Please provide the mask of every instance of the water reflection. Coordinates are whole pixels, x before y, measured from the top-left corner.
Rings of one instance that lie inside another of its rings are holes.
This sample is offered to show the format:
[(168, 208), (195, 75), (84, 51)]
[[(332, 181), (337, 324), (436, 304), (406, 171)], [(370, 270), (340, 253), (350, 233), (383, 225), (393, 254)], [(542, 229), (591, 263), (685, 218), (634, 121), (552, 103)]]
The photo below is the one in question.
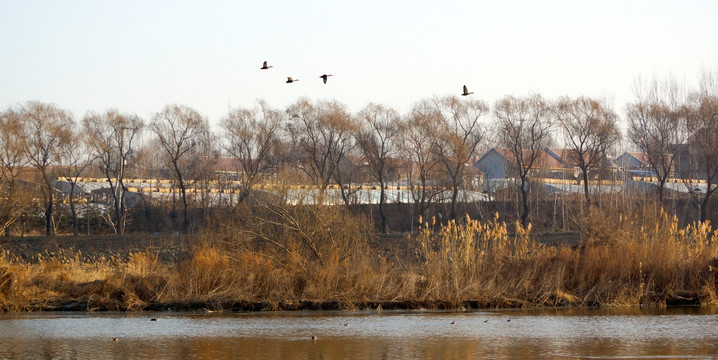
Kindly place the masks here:
[(161, 358), (215, 359), (220, 358), (247, 359), (407, 359), (524, 358), (619, 358), (653, 357), (672, 358), (710, 358), (718, 356), (718, 308), (679, 308), (664, 310), (648, 310), (636, 308), (604, 309), (539, 310), (458, 312), (328, 312), (214, 314), (163, 313), (157, 322), (149, 319), (159, 314), (80, 313), (0, 314), (0, 358), (20, 359), (31, 358), (60, 359), (64, 358), (83, 359), (108, 358), (116, 359)]

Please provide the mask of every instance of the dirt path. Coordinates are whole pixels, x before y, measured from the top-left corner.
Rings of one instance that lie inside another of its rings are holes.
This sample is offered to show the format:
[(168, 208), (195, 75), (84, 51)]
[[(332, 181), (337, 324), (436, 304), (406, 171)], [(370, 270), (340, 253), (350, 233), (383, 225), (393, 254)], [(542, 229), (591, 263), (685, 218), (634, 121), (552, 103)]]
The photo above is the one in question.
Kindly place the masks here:
[(11, 255), (20, 257), (27, 260), (36, 260), (38, 253), (44, 256), (69, 252), (80, 252), (84, 256), (90, 258), (98, 258), (104, 256), (117, 256), (124, 259), (129, 253), (148, 251), (157, 254), (162, 261), (175, 261), (184, 256), (192, 245), (193, 238), (181, 235), (161, 234), (132, 234), (120, 236), (70, 236), (42, 237), (0, 238), (0, 251), (8, 251)]
[[(98, 258), (104, 256), (116, 256), (120, 258), (125, 258), (131, 253), (147, 251), (157, 254), (161, 261), (174, 262), (184, 257), (197, 240), (194, 236), (167, 234), (131, 234), (119, 236), (73, 236), (6, 238), (0, 238), (0, 251), (7, 251), (13, 256), (19, 256), (25, 260), (35, 260), (38, 254), (45, 256), (69, 252), (73, 253), (79, 251), (87, 258)], [(377, 236), (369, 245), (378, 250), (388, 258), (408, 259), (414, 256), (416, 249), (416, 243), (409, 238), (407, 234), (396, 233)], [(537, 234), (536, 239), (546, 245), (551, 246), (575, 246), (579, 239), (578, 233), (570, 232)]]

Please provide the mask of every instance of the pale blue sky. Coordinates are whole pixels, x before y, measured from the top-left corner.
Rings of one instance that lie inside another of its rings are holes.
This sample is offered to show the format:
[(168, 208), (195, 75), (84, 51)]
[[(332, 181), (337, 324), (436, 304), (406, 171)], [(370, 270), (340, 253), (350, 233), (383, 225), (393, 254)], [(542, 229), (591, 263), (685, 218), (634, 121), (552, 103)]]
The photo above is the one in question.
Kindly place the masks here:
[[(304, 95), (312, 99), (337, 99), (356, 112), (371, 101), (391, 106), (404, 113), (422, 98), (459, 94), (464, 83), (479, 98), (491, 103), (505, 95), (526, 95), (534, 91), (552, 99), (561, 95), (612, 96), (618, 111), (632, 98), (631, 85), (637, 76), (672, 76), (695, 81), (701, 69), (718, 70), (718, 1), (401, 1), (100, 1), (22, 1), (0, 0), (0, 109), (30, 100), (56, 103), (81, 118), (88, 110), (100, 111), (113, 107), (148, 118), (169, 102), (192, 106), (216, 124), (231, 106), (253, 107), (256, 99), (265, 99), (270, 105), (282, 108)], [(325, 86), (318, 77), (324, 73), (334, 74)], [(267, 71), (258, 70), (265, 59), (275, 67)], [(301, 80), (295, 84), (284, 84), (287, 75)]]

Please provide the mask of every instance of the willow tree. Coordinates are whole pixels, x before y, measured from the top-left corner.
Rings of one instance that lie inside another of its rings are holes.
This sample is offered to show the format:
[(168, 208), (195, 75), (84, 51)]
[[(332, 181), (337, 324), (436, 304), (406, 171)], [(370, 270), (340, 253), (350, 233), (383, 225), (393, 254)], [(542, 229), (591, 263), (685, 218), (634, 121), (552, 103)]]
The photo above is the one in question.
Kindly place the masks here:
[(182, 231), (186, 233), (189, 229), (187, 190), (188, 184), (192, 184), (197, 178), (198, 171), (208, 160), (195, 155), (210, 131), (207, 119), (201, 116), (195, 109), (182, 105), (167, 105), (159, 112), (154, 115), (149, 127), (156, 136), (167, 166), (171, 169), (179, 187), (182, 198), (183, 212)]
[(25, 104), (14, 111), (21, 122), (20, 137), (25, 152), (30, 164), (38, 171), (42, 179), (43, 186), (42, 191), (44, 201), (46, 236), (55, 234), (54, 217), (55, 187), (51, 172), (51, 166), (59, 164), (60, 154), (59, 149), (71, 140), (71, 129), (74, 124), (74, 119), (70, 112), (61, 109), (55, 105), (32, 101)]
[(500, 145), (508, 150), (511, 155), (512, 168), (515, 178), (515, 184), (521, 196), (522, 205), (521, 222), (524, 227), (528, 226), (530, 210), (529, 195), (530, 190), (529, 177), (543, 154), (545, 148), (550, 146), (552, 125), (551, 110), (549, 104), (539, 95), (526, 98), (516, 98), (512, 96), (508, 96), (496, 102), (494, 110), (494, 115), (496, 119), (496, 129)]
[(451, 191), (451, 200), (450, 219), (456, 219), (458, 194), (465, 181), (464, 177), (467, 167), (473, 167), (471, 161), (477, 153), (480, 145), (484, 138), (485, 132), (481, 123), (484, 116), (488, 114), (489, 109), (485, 102), (474, 100), (462, 100), (454, 96), (436, 100), (435, 105), (440, 115), (436, 135), (437, 144), (434, 148), (434, 153), (437, 158), (446, 177)]
[(554, 115), (563, 133), (567, 150), (567, 160), (580, 169), (583, 181), (586, 202), (590, 205), (591, 201), (590, 196), (589, 173), (599, 168), (607, 162), (607, 152), (621, 138), (617, 125), (617, 115), (605, 102), (586, 97), (581, 97), (574, 99), (562, 96), (554, 108)]
[[(687, 130), (690, 135), (687, 140), (688, 154), (688, 159), (689, 164), (680, 166), (681, 175), (688, 186), (689, 192), (700, 208), (700, 221), (704, 223), (707, 219), (707, 210), (710, 199), (718, 187), (718, 72), (702, 74), (700, 89), (689, 96), (689, 100), (684, 110)], [(699, 187), (689, 182), (698, 178), (702, 179), (706, 185), (705, 191), (701, 191)]]
[(667, 81), (663, 84), (655, 80), (651, 83), (644, 86), (637, 84), (635, 89), (636, 100), (626, 105), (626, 113), (628, 121), (628, 135), (631, 140), (646, 157), (649, 166), (658, 183), (657, 192), (659, 203), (663, 205), (665, 185), (669, 177), (673, 173), (680, 144), (685, 141), (685, 136), (681, 96), (677, 86), (674, 82)]
[(135, 141), (145, 125), (143, 120), (136, 115), (122, 113), (114, 109), (102, 113), (88, 112), (83, 121), (83, 127), (86, 133), (88, 144), (94, 155), (97, 166), (105, 176), (109, 184), (115, 212), (115, 222), (113, 226), (115, 233), (124, 234), (126, 223), (126, 187), (124, 183), (128, 162), (135, 149)]
[(71, 141), (67, 141), (59, 147), (59, 150), (62, 161), (62, 166), (58, 167), (58, 171), (59, 175), (63, 176), (70, 186), (68, 197), (72, 219), (73, 227), (73, 233), (76, 237), (79, 233), (79, 221), (77, 211), (76, 193), (79, 188), (78, 184), (84, 171), (91, 166), (94, 160), (94, 156), (88, 147), (87, 135), (77, 127), (73, 126), (71, 130)]
[(384, 209), (386, 201), (386, 187), (391, 175), (396, 169), (395, 161), (397, 150), (396, 142), (400, 134), (399, 122), (401, 116), (393, 109), (375, 104), (370, 104), (358, 113), (360, 127), (355, 135), (358, 146), (362, 151), (364, 160), (368, 164), (369, 172), (379, 185), (380, 189), (379, 210), (382, 234), (387, 232), (387, 216)]
[[(344, 189), (346, 183), (352, 181), (341, 176), (339, 169), (340, 163), (354, 146), (351, 135), (355, 126), (352, 121), (352, 117), (343, 104), (335, 101), (320, 101), (315, 104), (306, 99), (301, 99), (287, 108), (289, 116), (287, 128), (292, 140), (292, 152), (295, 157), (294, 164), (312, 180), (313, 184), (319, 187), (317, 202), (321, 204), (326, 194), (326, 190), (333, 180), (339, 185), (340, 189)], [(346, 204), (350, 201), (343, 190), (342, 195)]]
[(0, 233), (11, 237), (14, 224), (21, 219), (26, 210), (33, 205), (33, 196), (35, 192), (31, 183), (20, 181), (20, 177), (29, 160), (23, 147), (21, 132), (21, 121), (13, 111), (0, 113)]
[(221, 126), (224, 130), (224, 147), (238, 165), (238, 171), (240, 175), (241, 187), (238, 203), (249, 197), (252, 187), (266, 174), (271, 171), (275, 171), (279, 165), (280, 155), (279, 136), (284, 117), (283, 113), (270, 107), (264, 102), (260, 102), (258, 108), (250, 109), (238, 108), (230, 111), (228, 115), (222, 120)]
[(441, 192), (440, 188), (436, 186), (440, 164), (435, 154), (435, 149), (438, 145), (436, 134), (441, 115), (431, 101), (423, 100), (415, 105), (409, 114), (401, 124), (401, 140), (399, 144), (400, 152), (406, 163), (408, 179), (410, 186), (413, 206), (417, 217), (425, 218), (426, 212)]

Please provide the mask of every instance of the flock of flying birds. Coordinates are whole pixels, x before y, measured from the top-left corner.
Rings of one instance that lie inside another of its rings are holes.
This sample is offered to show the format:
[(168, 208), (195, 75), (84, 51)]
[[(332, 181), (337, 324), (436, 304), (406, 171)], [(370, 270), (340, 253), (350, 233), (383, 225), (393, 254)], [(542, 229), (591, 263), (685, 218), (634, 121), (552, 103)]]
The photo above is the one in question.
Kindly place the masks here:
[[(324, 84), (328, 83), (327, 82), (328, 77), (333, 76), (332, 74), (324, 74), (318, 77), (322, 79)], [(473, 94), (473, 92), (469, 92), (466, 85), (464, 85), (463, 88), (462, 96), (467, 96)], [(268, 65), (267, 61), (264, 61), (262, 67), (260, 67), (260, 70), (267, 70), (273, 67), (274, 66)], [(291, 83), (299, 81), (299, 79), (294, 79), (294, 78), (290, 76), (288, 77), (287, 78), (286, 83)]]
[[(264, 61), (262, 67), (260, 67), (260, 70), (267, 70), (273, 67), (274, 66), (268, 65), (267, 61)], [(324, 74), (319, 77), (323, 79), (324, 84), (328, 83), (327, 82), (327, 78), (334, 75), (328, 74)], [(286, 83), (291, 83), (299, 81), (299, 79), (294, 79), (292, 76), (288, 77)]]

